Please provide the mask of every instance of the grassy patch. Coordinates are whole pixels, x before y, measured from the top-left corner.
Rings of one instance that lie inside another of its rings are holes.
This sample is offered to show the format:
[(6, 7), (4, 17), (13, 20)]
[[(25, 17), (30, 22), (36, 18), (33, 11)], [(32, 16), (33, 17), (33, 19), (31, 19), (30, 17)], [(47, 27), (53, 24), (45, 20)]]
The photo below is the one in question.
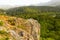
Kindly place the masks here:
[(19, 25), (16, 27), (26, 30), (26, 27), (23, 25)]
[(3, 26), (3, 21), (0, 21), (0, 26)]
[(9, 34), (7, 32), (3, 30), (4, 31), (0, 31), (0, 34)]

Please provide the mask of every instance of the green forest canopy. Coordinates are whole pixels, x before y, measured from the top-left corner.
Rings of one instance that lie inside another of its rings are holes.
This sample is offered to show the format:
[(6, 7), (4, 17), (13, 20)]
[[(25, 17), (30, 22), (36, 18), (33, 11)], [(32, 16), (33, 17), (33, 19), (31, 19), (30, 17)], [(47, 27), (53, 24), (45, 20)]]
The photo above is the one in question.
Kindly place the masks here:
[(60, 40), (60, 8), (58, 7), (54, 7), (40, 6), (31, 6), (25, 7), (27, 6), (23, 7), (19, 7), (11, 9), (10, 9), (3, 11), (7, 13), (6, 14), (2, 13), (5, 15), (13, 16), (20, 17), (28, 19), (28, 18), (32, 18), (36, 20), (38, 20), (38, 21), (41, 25), (41, 33), (40, 37), (41, 35), (41, 40)]

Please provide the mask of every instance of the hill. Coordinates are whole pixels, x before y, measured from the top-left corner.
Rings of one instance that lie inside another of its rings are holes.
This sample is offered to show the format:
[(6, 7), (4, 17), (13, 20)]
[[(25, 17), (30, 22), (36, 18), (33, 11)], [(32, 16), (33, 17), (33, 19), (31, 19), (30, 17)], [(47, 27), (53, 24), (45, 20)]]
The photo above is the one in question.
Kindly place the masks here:
[[(41, 33), (40, 37), (42, 37), (39, 39), (44, 40), (60, 40), (60, 7), (56, 7), (46, 6), (27, 6), (29, 7), (24, 6), (26, 7), (21, 7), (13, 8), (6, 10), (4, 11), (6, 12), (1, 13), (5, 15), (12, 16), (14, 16), (18, 18), (21, 17), (19, 18), (30, 19), (31, 18), (37, 20), (41, 25)], [(4, 14), (4, 13), (5, 13), (6, 14)], [(30, 24), (29, 23), (29, 25), (30, 25)]]
[(32, 18), (36, 20), (38, 20), (38, 21), (41, 25), (41, 33), (40, 38), (41, 36), (41, 40), (60, 40), (60, 20), (59, 22), (60, 18), (60, 7), (56, 7), (42, 6), (30, 6), (26, 7), (20, 7), (6, 10), (6, 14), (10, 16), (14, 16), (28, 19), (28, 18)]
[[(21, 14), (30, 14), (28, 13), (33, 14), (38, 14), (43, 15), (50, 14), (59, 14), (60, 13), (60, 7), (55, 7), (43, 6), (29, 6), (27, 7), (19, 7), (6, 10), (6, 11), (8, 15), (12, 15), (15, 16), (13, 15), (18, 16), (16, 15), (20, 16), (19, 15), (21, 16)], [(58, 13), (58, 12), (59, 12), (59, 13)]]

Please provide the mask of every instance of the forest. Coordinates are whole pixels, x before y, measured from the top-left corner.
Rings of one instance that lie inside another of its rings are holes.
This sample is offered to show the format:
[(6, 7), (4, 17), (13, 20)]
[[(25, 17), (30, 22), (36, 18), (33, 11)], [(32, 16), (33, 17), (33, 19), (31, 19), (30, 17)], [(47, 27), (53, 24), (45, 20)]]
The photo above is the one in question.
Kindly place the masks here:
[(0, 10), (0, 14), (2, 15), (6, 15), (19, 17), (27, 19), (32, 18), (36, 20), (38, 20), (39, 24), (40, 22), (41, 28), (40, 26), (41, 31), (40, 40), (60, 40), (60, 7), (56, 7), (42, 6), (25, 6), (23, 7), (11, 8), (12, 9), (4, 10)]

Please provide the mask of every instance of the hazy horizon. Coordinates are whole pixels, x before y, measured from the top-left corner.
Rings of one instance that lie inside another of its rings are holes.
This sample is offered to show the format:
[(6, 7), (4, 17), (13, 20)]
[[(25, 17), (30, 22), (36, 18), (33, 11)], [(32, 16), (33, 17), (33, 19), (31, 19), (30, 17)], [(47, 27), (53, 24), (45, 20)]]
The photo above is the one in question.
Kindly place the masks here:
[(53, 6), (60, 5), (60, 0), (28, 0), (30, 1), (26, 0), (0, 0), (0, 9), (7, 9), (16, 7), (27, 6), (42, 6), (40, 5), (45, 6)]
[(50, 1), (51, 0), (0, 0), (0, 5), (6, 5), (17, 6), (15, 5), (22, 6), (34, 4), (43, 3)]
[(51, 0), (28, 0), (30, 1), (26, 0), (0, 0), (0, 8), (1, 8), (5, 9), (6, 7), (9, 8), (13, 7), (26, 6), (35, 5), (36, 4), (49, 2)]

